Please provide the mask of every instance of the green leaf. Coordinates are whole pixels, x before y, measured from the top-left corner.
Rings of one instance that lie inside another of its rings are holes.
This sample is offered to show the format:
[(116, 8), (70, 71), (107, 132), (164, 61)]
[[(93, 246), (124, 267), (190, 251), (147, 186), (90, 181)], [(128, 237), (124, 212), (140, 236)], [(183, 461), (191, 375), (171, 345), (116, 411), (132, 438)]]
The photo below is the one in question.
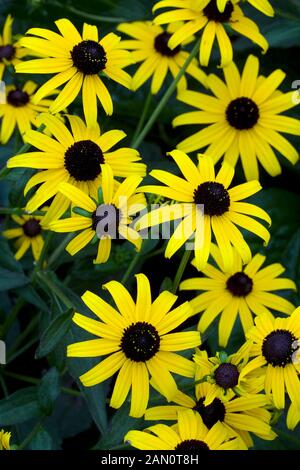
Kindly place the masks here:
[(29, 279), (22, 273), (16, 273), (0, 267), (0, 277), (1, 281), (0, 286), (0, 291), (3, 291), (11, 289), (22, 286), (29, 283)]
[(38, 388), (38, 401), (41, 411), (45, 415), (49, 415), (52, 413), (55, 401), (60, 393), (60, 387), (59, 374), (56, 368), (51, 368), (42, 378), (40, 384)]
[(52, 450), (53, 448), (53, 440), (51, 436), (45, 429), (41, 429), (38, 433), (32, 440), (28, 447), (29, 450)]
[(40, 343), (35, 355), (36, 358), (41, 358), (53, 351), (56, 346), (60, 341), (66, 334), (70, 328), (71, 324), (71, 320), (73, 313), (73, 309), (68, 309), (67, 311), (55, 318), (44, 332), (41, 337)]
[(23, 287), (16, 289), (16, 291), (19, 295), (19, 296), (25, 300), (29, 303), (44, 311), (49, 311), (49, 307), (47, 305), (37, 292), (33, 287), (29, 285), (30, 286)]
[(0, 400), (0, 426), (8, 426), (20, 423), (35, 418), (40, 415), (40, 411), (37, 399), (37, 392), (36, 387), (28, 387), (23, 389), (19, 390), (8, 397)]

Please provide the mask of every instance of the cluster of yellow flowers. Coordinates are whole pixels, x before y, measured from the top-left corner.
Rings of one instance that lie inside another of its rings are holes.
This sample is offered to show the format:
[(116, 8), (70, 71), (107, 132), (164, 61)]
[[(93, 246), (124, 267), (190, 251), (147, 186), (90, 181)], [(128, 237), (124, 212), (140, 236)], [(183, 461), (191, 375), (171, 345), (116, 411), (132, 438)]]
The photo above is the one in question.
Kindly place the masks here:
[[(121, 283), (112, 280), (103, 286), (112, 296), (115, 308), (88, 290), (81, 299), (98, 319), (75, 313), (72, 321), (98, 338), (69, 345), (68, 357), (107, 357), (79, 378), (85, 387), (90, 387), (118, 374), (109, 405), (120, 409), (131, 391), (130, 415), (155, 421), (168, 420), (178, 423), (170, 425), (155, 424), (145, 431), (129, 431), (124, 440), (139, 449), (171, 449), (193, 451), (208, 449), (247, 449), (253, 445), (251, 433), (266, 441), (277, 438), (270, 424), (275, 410), (284, 410), (286, 391), (291, 403), (287, 416), (287, 427), (293, 430), (300, 420), (300, 309), (272, 291), (297, 288), (292, 280), (280, 277), (285, 268), (277, 263), (262, 268), (266, 258), (259, 253), (253, 255), (241, 229), (248, 230), (267, 244), (271, 238), (267, 227), (272, 223), (269, 215), (259, 206), (244, 201), (262, 189), (259, 180), (259, 162), (272, 177), (282, 171), (274, 149), (294, 165), (298, 159), (298, 152), (281, 133), (300, 135), (299, 120), (281, 114), (296, 105), (291, 94), (277, 90), (286, 75), (277, 69), (267, 77), (259, 75), (259, 59), (250, 54), (241, 73), (233, 61), (233, 50), (227, 26), (267, 51), (268, 44), (255, 23), (244, 15), (240, 0), (161, 0), (154, 5), (153, 12), (166, 9), (152, 20), (120, 24), (116, 29), (131, 39), (124, 39), (112, 32), (101, 38), (96, 27), (85, 23), (81, 34), (67, 18), (55, 21), (58, 32), (33, 27), (17, 43), (12, 41), (12, 17), (7, 18), (0, 41), (0, 79), (13, 63), (17, 74), (54, 74), (40, 87), (30, 79), (22, 86), (12, 84), (6, 87), (6, 103), (0, 105), (1, 128), (0, 143), (6, 144), (17, 125), (27, 150), (8, 159), (7, 167), (36, 169), (23, 190), (27, 200), (23, 215), (13, 215), (12, 219), (18, 226), (4, 231), (4, 237), (17, 240), (16, 259), (20, 259), (31, 246), (36, 261), (43, 250), (43, 231), (78, 233), (65, 248), (73, 256), (89, 244), (99, 243), (94, 263), (107, 263), (115, 237), (126, 239), (139, 251), (143, 241), (142, 233), (147, 229), (174, 220), (179, 222), (166, 246), (165, 255), (169, 259), (188, 242), (192, 242), (193, 265), (202, 275), (179, 283), (179, 289), (201, 291), (193, 300), (174, 307), (178, 296), (165, 290), (152, 300), (150, 282), (144, 274), (136, 274), (137, 288), (136, 301)], [(141, 185), (147, 169), (135, 145), (113, 149), (126, 135), (121, 129), (102, 132), (97, 121), (98, 100), (107, 115), (113, 115), (113, 102), (109, 89), (112, 80), (134, 92), (152, 77), (150, 94), (158, 94), (170, 72), (177, 84), (177, 100), (197, 109), (174, 117), (173, 126), (198, 125), (202, 128), (179, 143), (169, 154), (182, 176), (166, 171), (153, 169), (149, 174), (161, 184)], [(237, 352), (229, 356), (221, 350), (212, 358), (200, 347), (201, 337), (219, 315), (219, 348), (226, 348), (238, 315), (245, 335), (245, 342)], [(200, 67), (208, 66), (215, 38), (219, 45), (224, 82), (217, 74), (207, 75)], [(194, 396), (187, 395), (180, 390), (172, 372), (196, 382)], [(147, 208), (145, 193), (162, 197), (167, 201), (133, 221), (134, 217)], [(150, 385), (171, 404), (148, 408)], [(197, 331), (172, 332), (192, 316), (200, 314)], [(81, 92), (84, 120), (66, 111)], [(274, 13), (268, 0), (248, 0), (254, 6), (271, 17)], [(232, 182), (240, 156), (246, 182), (233, 186)], [(114, 213), (116, 237), (98, 230), (108, 225), (107, 214)], [(132, 78), (123, 68), (141, 62)], [(175, 352), (195, 349), (195, 356), (187, 358)], [(196, 164), (185, 152), (201, 151)], [(190, 76), (197, 85), (197, 90), (188, 89)], [(183, 48), (195, 42), (192, 54)], [(286, 315), (275, 318), (270, 309)], [(222, 164), (216, 172), (216, 165), (222, 157)]]

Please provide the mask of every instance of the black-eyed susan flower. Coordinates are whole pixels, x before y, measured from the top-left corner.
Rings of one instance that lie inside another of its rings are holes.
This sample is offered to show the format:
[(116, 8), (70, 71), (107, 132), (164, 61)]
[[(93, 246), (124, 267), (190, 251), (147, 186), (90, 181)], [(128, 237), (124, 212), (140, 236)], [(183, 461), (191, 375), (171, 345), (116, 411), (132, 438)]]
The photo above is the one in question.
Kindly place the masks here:
[(259, 175), (258, 161), (271, 176), (275, 176), (281, 173), (281, 167), (273, 148), (294, 165), (299, 158), (298, 151), (280, 133), (300, 135), (300, 120), (280, 114), (297, 105), (293, 99), (293, 92), (283, 93), (276, 89), (285, 78), (285, 73), (281, 70), (276, 70), (267, 77), (259, 75), (259, 60), (251, 54), (247, 60), (241, 77), (236, 65), (232, 63), (223, 69), (226, 84), (215, 75), (209, 75), (207, 83), (215, 97), (195, 91), (188, 90), (181, 92), (178, 96), (179, 100), (198, 109), (197, 110), (179, 115), (173, 122), (173, 126), (196, 124), (207, 125), (181, 142), (176, 146), (183, 151), (190, 152), (200, 149), (206, 148), (205, 152), (216, 161), (223, 156), (226, 161), (235, 166), (240, 156), (244, 172), (247, 180), (258, 179)]
[(157, 11), (158, 9), (171, 7), (176, 9), (158, 15), (154, 20), (154, 24), (166, 24), (178, 21), (185, 21), (184, 25), (175, 32), (169, 40), (168, 45), (173, 50), (180, 44), (198, 31), (203, 30), (200, 47), (199, 56), (201, 66), (207, 66), (210, 58), (212, 47), (216, 38), (219, 45), (221, 58), (221, 66), (223, 67), (229, 64), (233, 58), (233, 50), (231, 42), (225, 27), (227, 24), (235, 32), (244, 36), (260, 46), (265, 53), (268, 48), (268, 44), (265, 38), (262, 36), (256, 23), (251, 20), (244, 15), (242, 10), (239, 6), (240, 0), (235, 0), (227, 1), (223, 12), (220, 12), (217, 5), (217, 0), (186, 0), (176, 1), (162, 0), (154, 5), (153, 11)]
[[(20, 260), (30, 248), (35, 261), (39, 259), (44, 243), (42, 232), (46, 229), (43, 222), (45, 216), (38, 216), (24, 215), (20, 216), (16, 215), (12, 215), (11, 218), (18, 226), (17, 228), (11, 228), (3, 231), (3, 236), (8, 239), (16, 239), (16, 246), (17, 250), (15, 254), (15, 259)], [(46, 214), (47, 207), (43, 208)]]
[(131, 176), (126, 179), (120, 184), (114, 180), (112, 171), (109, 165), (102, 165), (102, 178), (101, 199), (96, 202), (79, 189), (68, 183), (61, 183), (58, 190), (71, 201), (73, 206), (73, 210), (77, 211), (76, 216), (69, 218), (49, 223), (49, 229), (58, 232), (75, 232), (80, 231), (81, 233), (73, 238), (71, 242), (66, 246), (66, 250), (73, 256), (92, 241), (99, 242), (97, 256), (94, 262), (98, 264), (106, 262), (109, 258), (111, 250), (111, 244), (114, 239), (124, 239), (129, 241), (140, 251), (142, 240), (140, 235), (133, 228), (129, 226), (132, 221), (131, 217), (146, 207), (146, 202), (143, 194), (136, 194), (136, 189), (142, 180), (142, 178), (135, 176)]
[(217, 352), (214, 357), (208, 357), (207, 352), (197, 349), (194, 358), (197, 365), (197, 375), (198, 381), (207, 382), (212, 385), (209, 389), (204, 401), (205, 406), (211, 404), (215, 398), (225, 399), (234, 395), (242, 396), (246, 396), (250, 394), (257, 394), (263, 389), (264, 373), (262, 370), (253, 370), (252, 361), (249, 361), (252, 342), (249, 341), (244, 343), (237, 352), (228, 356), (225, 352)]
[(191, 304), (195, 313), (202, 313), (200, 319), (198, 327), (200, 332), (206, 331), (213, 321), (220, 315), (219, 328), (219, 342), (220, 346), (226, 347), (237, 317), (239, 315), (245, 335), (254, 324), (252, 314), (257, 315), (271, 308), (285, 314), (291, 314), (295, 307), (291, 302), (273, 293), (273, 291), (288, 289), (296, 290), (296, 285), (292, 280), (278, 277), (286, 270), (279, 262), (260, 269), (267, 258), (259, 254), (255, 255), (249, 263), (243, 267), (241, 258), (235, 249), (234, 256), (234, 263), (231, 270), (224, 270), (220, 251), (213, 243), (211, 249), (211, 255), (218, 267), (208, 264), (203, 271), (204, 277), (193, 278), (183, 281), (180, 286), (180, 290), (196, 290), (205, 291), (192, 300)]
[[(151, 89), (151, 94), (156, 94), (161, 89), (169, 70), (175, 79), (180, 70), (183, 66), (188, 56), (188, 52), (183, 51), (180, 44), (174, 49), (169, 49), (168, 42), (172, 34), (182, 26), (182, 23), (175, 23), (171, 25), (165, 30), (161, 27), (150, 22), (134, 22), (132, 23), (123, 23), (118, 26), (118, 30), (133, 38), (134, 39), (122, 41), (123, 48), (131, 50), (132, 59), (135, 63), (142, 62), (132, 79), (132, 89), (136, 90), (141, 86), (152, 76)], [(195, 58), (187, 69), (186, 73), (192, 76), (204, 85), (206, 81), (206, 75), (199, 67)], [(178, 84), (178, 91), (187, 88), (187, 82), (185, 77), (182, 77)], [(186, 41), (184, 41), (183, 45), (187, 44), (193, 40), (193, 36)]]
[(175, 333), (169, 333), (183, 323), (191, 315), (191, 308), (188, 301), (171, 311), (177, 297), (167, 291), (162, 292), (152, 303), (150, 284), (145, 274), (136, 275), (137, 283), (137, 294), (136, 303), (123, 285), (116, 281), (111, 281), (105, 284), (104, 288), (109, 291), (117, 307), (118, 311), (92, 292), (87, 291), (82, 297), (83, 301), (100, 320), (96, 321), (78, 313), (74, 314), (73, 321), (79, 326), (98, 337), (97, 339), (72, 344), (68, 348), (68, 357), (90, 357), (109, 356), (79, 378), (86, 388), (95, 385), (104, 381), (118, 372), (116, 381), (110, 402), (110, 406), (117, 408), (121, 407), (131, 388), (131, 402), (130, 415), (134, 417), (142, 417), (147, 407), (149, 396), (149, 375), (159, 382), (161, 392), (168, 400), (172, 400), (177, 391), (177, 386), (171, 372), (187, 377), (193, 377), (195, 371), (193, 362), (173, 352), (193, 348), (200, 344), (200, 333), (194, 331)]
[(12, 34), (12, 29), (13, 19), (11, 15), (8, 15), (4, 24), (2, 35), (0, 33), (0, 80), (3, 78), (5, 67), (10, 64), (15, 65), (19, 63), (24, 56), (28, 54), (28, 51), (22, 47), (19, 40), (13, 41)]
[(254, 371), (258, 368), (265, 372), (264, 388), (267, 395), (272, 395), (274, 404), (277, 409), (284, 409), (285, 405), (285, 391), (289, 395), (293, 408), (297, 410), (297, 418), (299, 417), (300, 409), (300, 382), (299, 378), (300, 368), (300, 356), (299, 352), (300, 340), (300, 308), (298, 307), (289, 318), (275, 318), (268, 312), (263, 313), (255, 318), (255, 326), (248, 332), (247, 337), (254, 342), (251, 355), (256, 357), (247, 366)]
[(10, 444), (11, 434), (10, 432), (6, 432), (2, 429), (1, 431), (0, 429), (0, 450), (10, 450)]
[[(247, 1), (254, 7), (263, 13), (268, 16), (274, 16), (274, 10), (272, 6), (268, 0), (245, 0)], [(224, 12), (228, 0), (217, 0), (217, 6), (220, 12)], [(208, 4), (209, 0), (205, 0), (202, 2), (204, 5), (204, 2)]]
[(170, 154), (183, 174), (184, 179), (162, 170), (154, 170), (149, 174), (166, 185), (162, 186), (149, 185), (140, 187), (140, 191), (161, 195), (176, 201), (174, 204), (160, 207), (143, 216), (137, 223), (138, 230), (174, 220), (182, 219), (167, 244), (165, 256), (169, 258), (189, 239), (194, 236), (195, 264), (198, 270), (203, 270), (207, 263), (211, 247), (212, 235), (213, 233), (219, 247), (224, 266), (229, 269), (233, 266), (233, 245), (236, 249), (245, 264), (251, 260), (251, 250), (236, 225), (253, 232), (267, 243), (270, 236), (268, 230), (261, 224), (255, 220), (252, 216), (262, 219), (270, 224), (270, 218), (262, 209), (252, 204), (239, 202), (262, 189), (258, 181), (248, 182), (228, 189), (234, 176), (234, 168), (225, 161), (216, 177), (213, 161), (209, 156), (199, 156), (199, 163), (197, 167), (186, 154), (178, 150), (173, 150)]
[(97, 97), (108, 115), (113, 114), (113, 103), (109, 92), (103, 80), (106, 76), (110, 79), (119, 83), (127, 88), (131, 88), (131, 77), (122, 69), (131, 63), (130, 53), (120, 46), (120, 37), (111, 32), (99, 40), (97, 27), (84, 23), (82, 37), (69, 19), (61, 19), (55, 22), (60, 34), (46, 29), (36, 28), (28, 29), (28, 37), (23, 37), (20, 44), (45, 57), (27, 61), (16, 66), (16, 71), (20, 73), (52, 73), (57, 74), (41, 87), (35, 96), (36, 104), (51, 91), (67, 82), (62, 91), (50, 107), (50, 112), (57, 113), (65, 108), (74, 101), (81, 89), (84, 112), (87, 124), (92, 125), (97, 121)]
[[(254, 445), (250, 433), (252, 433), (264, 440), (271, 440), (275, 439), (276, 435), (270, 427), (270, 423), (272, 415), (265, 407), (270, 405), (270, 401), (264, 394), (250, 394), (244, 397), (238, 397), (233, 394), (228, 394), (224, 397), (216, 398), (208, 405), (204, 404), (206, 396), (210, 394), (211, 384), (204, 382), (196, 385), (195, 392), (195, 398), (178, 391), (173, 401), (177, 405), (157, 406), (147, 409), (145, 415), (145, 420), (150, 421), (172, 420), (176, 421), (178, 410), (183, 409), (192, 409), (200, 415), (206, 427), (210, 429), (218, 422), (222, 423), (231, 437), (238, 437), (238, 446), (239, 450), (245, 450)], [(195, 378), (197, 382), (197, 367)]]
[(214, 450), (238, 450), (238, 444), (237, 439), (230, 437), (227, 431), (222, 424), (218, 422), (210, 429), (205, 426), (199, 414), (193, 410), (187, 409), (178, 410), (177, 424), (173, 426), (168, 426), (164, 424), (158, 424), (150, 427), (143, 431), (130, 430), (125, 436), (124, 441), (134, 447), (141, 450), (174, 450), (180, 452), (192, 452), (197, 453), (201, 451)]
[(14, 85), (7, 85), (5, 88), (5, 102), (0, 104), (0, 117), (1, 121), (0, 142), (2, 144), (6, 144), (12, 135), (17, 126), (23, 139), (26, 132), (34, 126), (36, 127), (36, 119), (39, 113), (43, 112), (47, 112), (53, 100), (46, 98), (40, 101), (38, 105), (33, 104), (33, 97), (38, 85), (32, 81), (28, 81), (21, 87)]
[(109, 164), (113, 171), (114, 176), (126, 177), (133, 174), (144, 177), (146, 170), (146, 165), (139, 163), (140, 157), (136, 150), (129, 148), (121, 148), (111, 152), (112, 148), (127, 135), (121, 130), (112, 130), (101, 134), (99, 126), (95, 123), (93, 127), (87, 127), (79, 117), (73, 116), (68, 116), (72, 132), (57, 118), (48, 114), (43, 114), (38, 117), (37, 122), (44, 125), (53, 134), (51, 138), (39, 132), (31, 130), (26, 133), (25, 141), (36, 147), (39, 151), (19, 155), (11, 158), (6, 165), (10, 168), (24, 167), (42, 170), (36, 173), (28, 182), (24, 190), (25, 196), (36, 184), (41, 184), (25, 208), (30, 212), (34, 211), (50, 198), (55, 196), (44, 221), (45, 225), (54, 219), (58, 219), (70, 206), (70, 200), (58, 191), (59, 182), (68, 182), (97, 200), (99, 187), (101, 183), (101, 164)]

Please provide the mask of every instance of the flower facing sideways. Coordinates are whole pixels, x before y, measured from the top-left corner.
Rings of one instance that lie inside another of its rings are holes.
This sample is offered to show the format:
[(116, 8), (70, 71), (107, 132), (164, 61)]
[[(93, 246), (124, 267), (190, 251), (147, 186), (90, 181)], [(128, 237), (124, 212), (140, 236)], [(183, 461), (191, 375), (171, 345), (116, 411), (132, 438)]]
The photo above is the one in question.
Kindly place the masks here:
[(58, 232), (71, 232), (82, 231), (79, 235), (75, 236), (71, 242), (66, 246), (66, 250), (73, 256), (92, 241), (99, 242), (97, 256), (94, 263), (105, 263), (108, 259), (110, 255), (112, 242), (116, 238), (122, 238), (131, 242), (139, 252), (141, 246), (142, 240), (138, 232), (129, 226), (132, 220), (131, 216), (142, 210), (146, 207), (146, 202), (143, 194), (136, 194), (136, 189), (142, 180), (142, 178), (135, 176), (131, 176), (126, 179), (120, 184), (113, 179), (113, 174), (109, 165), (102, 165), (102, 177), (101, 200), (97, 203), (82, 191), (68, 183), (61, 183), (59, 190), (62, 194), (70, 199), (72, 203), (74, 213), (76, 210), (76, 216), (62, 220), (50, 222), (49, 227), (52, 230)]
[(13, 42), (12, 35), (12, 30), (13, 18), (8, 14), (3, 29), (2, 36), (0, 33), (0, 80), (2, 80), (6, 66), (11, 64), (14, 65), (18, 64), (24, 56), (28, 55), (29, 52), (26, 48), (22, 47), (19, 40)]
[(142, 274), (137, 274), (137, 297), (135, 303), (126, 288), (119, 282), (111, 281), (104, 285), (113, 298), (118, 310), (112, 307), (96, 295), (88, 291), (83, 295), (82, 300), (100, 320), (96, 321), (78, 313), (73, 316), (73, 321), (82, 328), (99, 338), (73, 344), (68, 347), (68, 357), (95, 357), (108, 356), (98, 364), (79, 378), (86, 388), (95, 385), (104, 381), (118, 372), (110, 403), (113, 408), (120, 408), (126, 399), (131, 388), (131, 401), (130, 416), (137, 417), (143, 416), (149, 401), (149, 375), (160, 384), (161, 392), (168, 400), (172, 400), (177, 391), (177, 386), (171, 372), (190, 378), (194, 376), (195, 363), (173, 352), (193, 348), (200, 344), (200, 333), (194, 331), (175, 333), (169, 333), (183, 323), (191, 315), (191, 308), (188, 301), (171, 311), (171, 309), (178, 297), (167, 291), (162, 292), (152, 303), (151, 296), (150, 284), (146, 276)]
[(105, 111), (110, 116), (113, 112), (113, 103), (109, 92), (103, 81), (106, 76), (110, 79), (119, 83), (127, 88), (131, 88), (131, 77), (122, 69), (131, 63), (130, 53), (120, 46), (120, 38), (113, 33), (109, 33), (99, 41), (98, 31), (97, 27), (84, 23), (82, 37), (69, 19), (61, 19), (55, 22), (60, 34), (41, 28), (32, 28), (28, 30), (27, 35), (21, 41), (22, 45), (29, 48), (43, 58), (33, 59), (17, 65), (16, 71), (20, 73), (36, 73), (57, 74), (41, 87), (35, 97), (35, 105), (54, 89), (66, 83), (63, 89), (50, 108), (50, 112), (57, 113), (65, 108), (74, 101), (81, 89), (84, 113), (86, 121), (89, 125), (93, 125), (97, 120), (97, 97), (101, 103)]
[(219, 329), (219, 343), (221, 347), (226, 347), (237, 317), (239, 315), (245, 335), (253, 325), (253, 314), (258, 315), (271, 308), (285, 314), (290, 314), (294, 309), (293, 303), (273, 293), (273, 291), (287, 289), (296, 290), (296, 285), (292, 280), (278, 277), (286, 270), (281, 264), (276, 263), (260, 269), (267, 258), (259, 254), (255, 255), (249, 263), (243, 267), (241, 258), (238, 253), (234, 250), (234, 263), (231, 270), (227, 271), (223, 268), (222, 260), (219, 248), (212, 244), (211, 249), (211, 255), (218, 267), (208, 264), (203, 271), (204, 276), (185, 280), (180, 285), (180, 290), (200, 290), (204, 292), (195, 297), (190, 302), (195, 313), (201, 313), (198, 327), (200, 332), (205, 332), (215, 319), (220, 314)]

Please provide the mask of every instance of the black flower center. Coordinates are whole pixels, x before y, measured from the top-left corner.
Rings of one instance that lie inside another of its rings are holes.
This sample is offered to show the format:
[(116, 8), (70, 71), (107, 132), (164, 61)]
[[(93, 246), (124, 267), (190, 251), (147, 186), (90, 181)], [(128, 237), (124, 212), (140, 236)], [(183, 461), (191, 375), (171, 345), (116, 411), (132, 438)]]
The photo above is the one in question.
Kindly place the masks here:
[(103, 204), (98, 206), (96, 211), (92, 215), (92, 229), (96, 231), (100, 234), (106, 233), (111, 236), (111, 238), (119, 237), (118, 231), (119, 223), (120, 225), (121, 214), (120, 210), (111, 204)]
[(194, 202), (197, 204), (204, 204), (204, 214), (212, 216), (216, 215), (220, 216), (229, 210), (230, 204), (230, 199), (228, 191), (224, 187), (221, 183), (215, 182), (205, 182), (198, 186), (198, 188), (194, 192)]
[(229, 21), (231, 17), (232, 13), (234, 9), (233, 5), (231, 1), (228, 1), (225, 7), (225, 9), (223, 13), (220, 12), (217, 6), (217, 0), (211, 0), (210, 2), (203, 10), (204, 15), (211, 21), (213, 21), (221, 23), (225, 23)]
[(70, 147), (66, 151), (64, 159), (64, 165), (69, 174), (78, 181), (90, 181), (95, 179), (100, 174), (101, 170), (100, 164), (104, 164), (104, 157), (101, 148), (93, 142), (89, 140), (77, 141)]
[(0, 46), (0, 61), (3, 61), (3, 59), (7, 59), (5, 60), (10, 61), (14, 58), (16, 50), (14, 46), (10, 45), (3, 45), (5, 46)]
[(179, 451), (194, 452), (192, 451), (197, 452), (201, 450), (210, 450), (207, 444), (203, 441), (195, 439), (191, 439), (189, 440), (185, 440), (181, 442), (176, 446), (174, 450)]
[(148, 323), (144, 322), (138, 322), (132, 324), (127, 328), (124, 331), (120, 346), (124, 353), (127, 358), (133, 361), (138, 362), (144, 362), (150, 359), (158, 352), (160, 344), (160, 338), (158, 333), (155, 327)]
[(42, 229), (41, 228), (39, 220), (32, 218), (25, 222), (22, 227), (25, 235), (28, 237), (33, 238), (40, 234)]
[(228, 279), (226, 284), (227, 288), (233, 296), (241, 297), (245, 297), (246, 296), (252, 291), (253, 287), (253, 283), (252, 279), (243, 272), (237, 272)]
[(233, 388), (234, 387), (238, 384), (239, 376), (239, 372), (237, 368), (234, 364), (228, 363), (222, 363), (215, 371), (214, 376), (216, 383), (221, 387), (225, 389)]
[(200, 398), (194, 408), (194, 410), (198, 412), (207, 428), (211, 429), (217, 421), (223, 422), (225, 417), (226, 411), (224, 404), (217, 398), (214, 399), (213, 402), (206, 406), (204, 404), (205, 398)]
[(298, 348), (298, 342), (296, 338), (290, 331), (282, 329), (277, 330), (273, 331), (268, 335), (264, 339), (262, 347), (262, 353), (268, 363), (274, 366), (281, 366), (283, 367), (287, 364), (292, 362), (292, 357), (294, 353)]
[(11, 105), (15, 107), (22, 107), (26, 105), (29, 101), (29, 97), (28, 93), (23, 91), (19, 89), (15, 89), (17, 90), (12, 90), (8, 93), (7, 98), (7, 102)]
[(173, 50), (169, 48), (168, 43), (169, 40), (171, 36), (171, 34), (167, 32), (164, 32), (155, 37), (154, 46), (157, 52), (158, 52), (163, 55), (168, 57), (172, 57), (176, 55), (180, 50), (181, 48), (179, 44), (176, 48), (173, 49)]
[(241, 97), (234, 100), (230, 102), (226, 110), (226, 117), (229, 124), (233, 127), (239, 130), (249, 129), (253, 128), (258, 121), (259, 117), (259, 111), (258, 107), (255, 102), (250, 99), (245, 97)]
[(107, 62), (107, 59), (105, 51), (103, 47), (95, 41), (91, 40), (82, 41), (82, 42), (75, 46), (71, 52), (71, 56), (73, 61), (74, 66), (81, 72), (87, 75), (97, 74), (101, 71), (104, 70)]

